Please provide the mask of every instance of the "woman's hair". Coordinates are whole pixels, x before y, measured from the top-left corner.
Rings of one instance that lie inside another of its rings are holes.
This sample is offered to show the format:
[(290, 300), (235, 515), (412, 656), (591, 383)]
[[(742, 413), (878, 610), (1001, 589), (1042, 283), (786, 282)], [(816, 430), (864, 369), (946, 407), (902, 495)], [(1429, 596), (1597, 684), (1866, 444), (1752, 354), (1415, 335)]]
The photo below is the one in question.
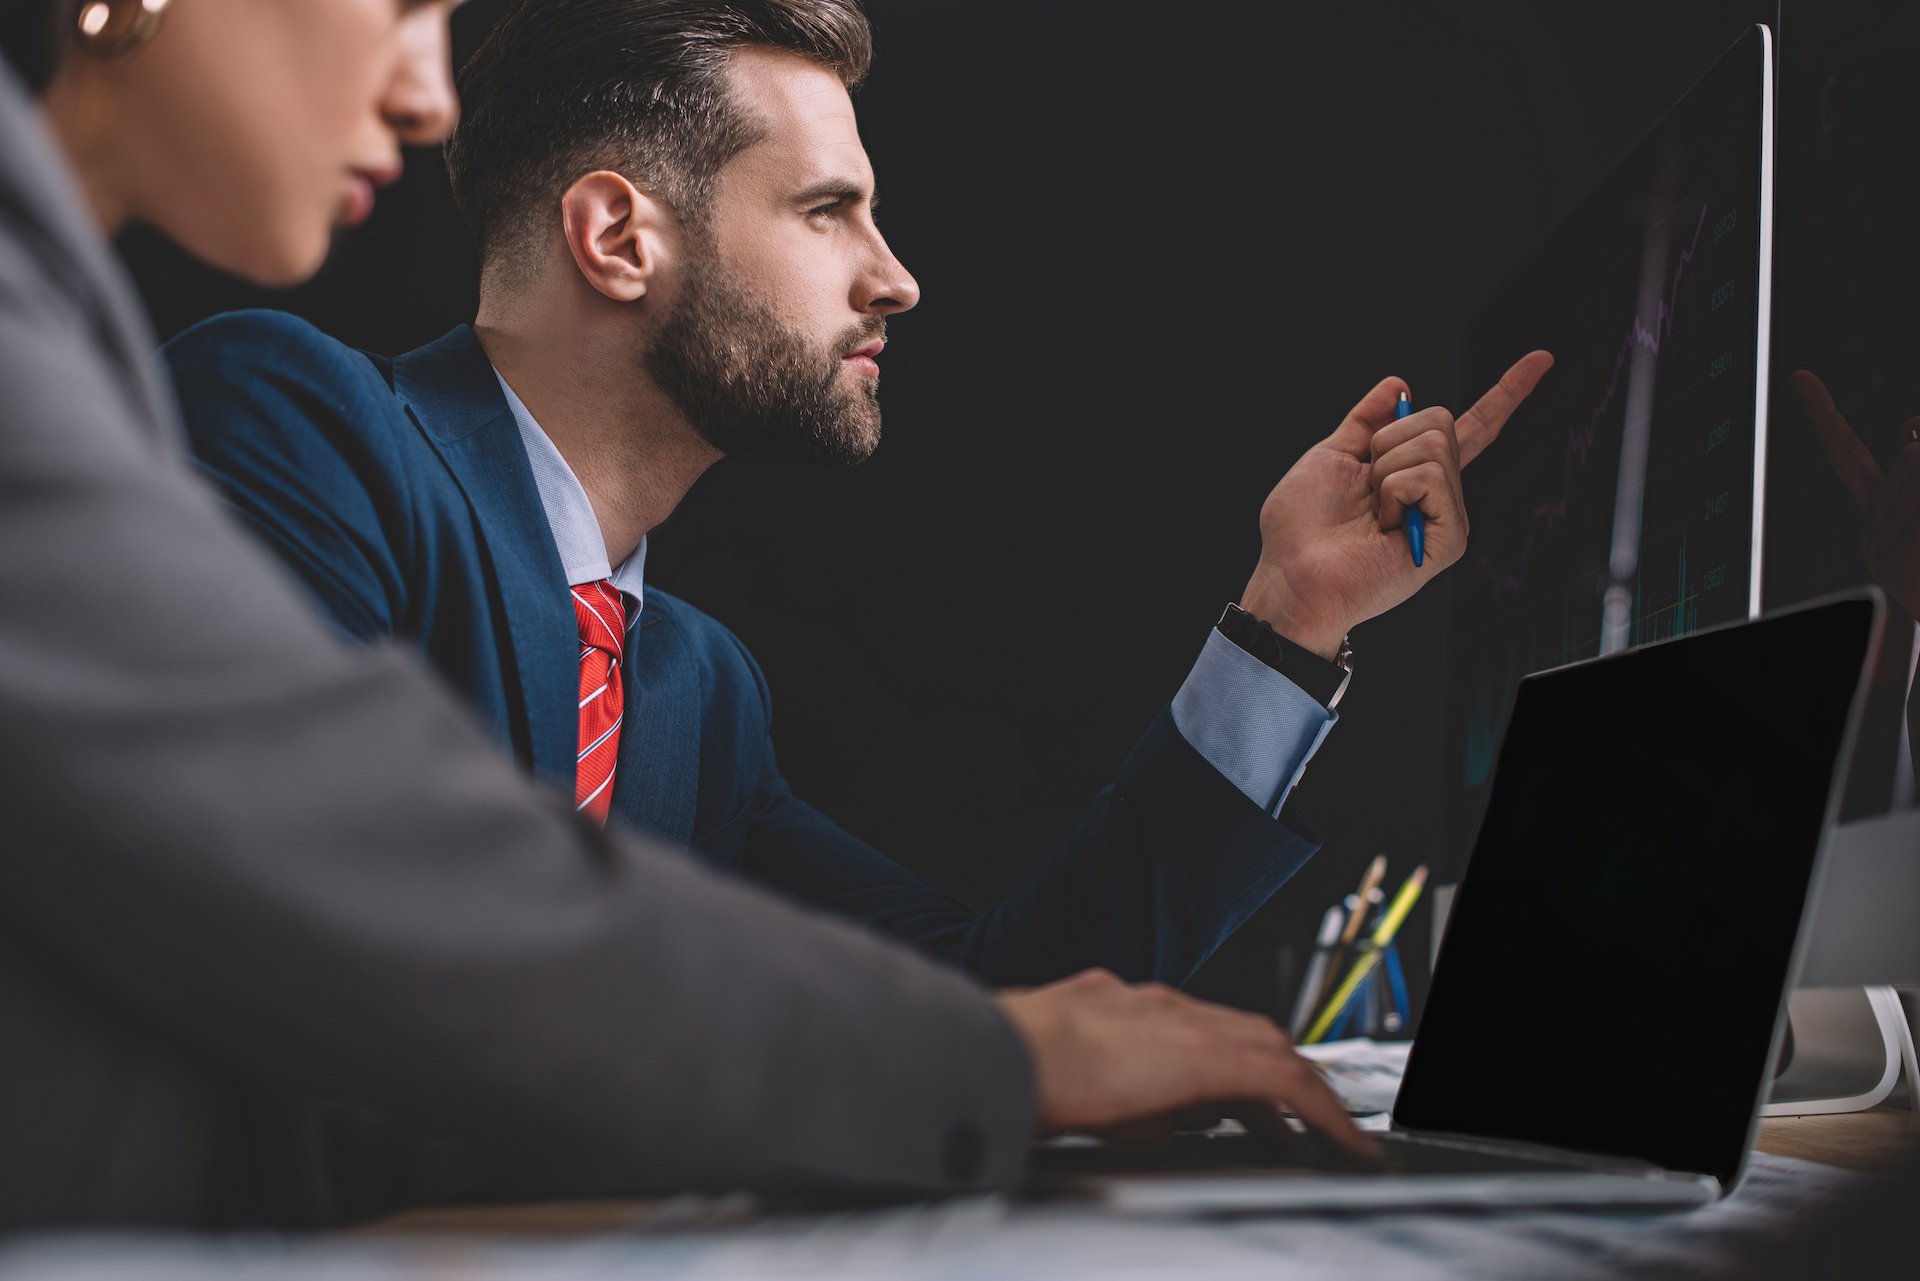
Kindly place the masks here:
[(82, 0), (6, 0), (0, 7), (0, 53), (11, 70), (23, 80), (29, 91), (37, 95), (45, 88), (60, 63), (74, 33)]

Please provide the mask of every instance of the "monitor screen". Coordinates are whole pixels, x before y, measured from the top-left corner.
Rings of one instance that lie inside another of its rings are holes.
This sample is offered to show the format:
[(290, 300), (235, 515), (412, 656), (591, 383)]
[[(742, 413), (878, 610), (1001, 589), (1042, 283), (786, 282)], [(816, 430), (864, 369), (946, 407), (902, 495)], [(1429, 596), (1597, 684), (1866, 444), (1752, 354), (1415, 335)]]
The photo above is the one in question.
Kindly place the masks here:
[(1519, 679), (1525, 674), (1757, 614), (1758, 482), (1764, 463), (1771, 115), (1769, 36), (1757, 26), (1744, 35), (1475, 316), (1462, 336), (1462, 369), (1468, 387), (1489, 387), (1515, 358), (1538, 346), (1553, 351), (1557, 364), (1490, 450), (1464, 474), (1472, 543), (1452, 575), (1441, 873), (1448, 880), (1477, 830), (1494, 754)]
[(1415, 1129), (1495, 1137), (1628, 1157), (1734, 1181), (1764, 1081), (1793, 950), (1850, 717), (1877, 625), (1876, 605), (1862, 596), (1535, 675), (1521, 684), (1485, 818), (1457, 898), (1393, 1116)]

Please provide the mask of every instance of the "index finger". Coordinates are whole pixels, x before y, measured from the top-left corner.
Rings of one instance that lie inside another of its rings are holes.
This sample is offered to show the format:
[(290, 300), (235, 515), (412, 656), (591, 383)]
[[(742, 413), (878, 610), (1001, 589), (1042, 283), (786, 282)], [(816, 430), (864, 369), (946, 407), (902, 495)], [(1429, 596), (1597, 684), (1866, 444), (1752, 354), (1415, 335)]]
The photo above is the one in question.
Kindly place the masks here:
[(1863, 514), (1871, 513), (1880, 495), (1884, 476), (1876, 460), (1838, 409), (1823, 381), (1809, 371), (1801, 370), (1793, 374), (1791, 380), (1834, 469)]
[(1543, 349), (1525, 355), (1505, 372), (1497, 383), (1455, 422), (1461, 466), (1466, 466), (1497, 438), (1512, 414), (1531, 393), (1554, 362), (1554, 357)]
[(1318, 1070), (1306, 1060), (1287, 1050), (1286, 1057), (1291, 1060), (1287, 1085), (1270, 1096), (1289, 1109), (1310, 1127), (1355, 1153), (1368, 1156), (1377, 1155), (1379, 1150), (1375, 1141), (1358, 1129), (1343, 1103)]
[(1354, 406), (1325, 443), (1329, 446), (1364, 462), (1369, 459), (1373, 434), (1394, 420), (1395, 408), (1401, 394), (1409, 390), (1405, 381), (1390, 375), (1383, 380)]

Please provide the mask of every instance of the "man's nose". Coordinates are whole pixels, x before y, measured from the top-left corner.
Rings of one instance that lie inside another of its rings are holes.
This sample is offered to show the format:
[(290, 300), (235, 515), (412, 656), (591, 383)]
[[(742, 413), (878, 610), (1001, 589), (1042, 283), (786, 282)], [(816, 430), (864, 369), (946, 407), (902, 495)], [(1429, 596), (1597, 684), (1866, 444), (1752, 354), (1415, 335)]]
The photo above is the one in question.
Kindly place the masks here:
[(873, 269), (863, 278), (853, 302), (857, 310), (884, 315), (907, 311), (916, 305), (920, 298), (920, 288), (916, 280), (881, 241), (879, 247), (879, 255)]

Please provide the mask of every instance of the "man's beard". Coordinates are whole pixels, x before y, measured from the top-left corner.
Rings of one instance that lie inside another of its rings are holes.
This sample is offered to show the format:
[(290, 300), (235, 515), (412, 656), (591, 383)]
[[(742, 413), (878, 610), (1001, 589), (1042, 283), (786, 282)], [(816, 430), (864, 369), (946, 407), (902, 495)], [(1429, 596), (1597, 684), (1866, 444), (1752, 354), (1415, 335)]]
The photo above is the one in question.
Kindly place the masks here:
[(783, 323), (770, 307), (753, 297), (706, 251), (691, 264), (687, 288), (643, 358), (644, 368), (703, 439), (725, 454), (791, 463), (846, 465), (864, 461), (878, 445), (881, 421), (876, 380), (861, 377), (853, 389), (839, 385), (845, 373), (842, 356), (884, 334), (884, 321), (878, 316), (841, 334), (823, 351)]

